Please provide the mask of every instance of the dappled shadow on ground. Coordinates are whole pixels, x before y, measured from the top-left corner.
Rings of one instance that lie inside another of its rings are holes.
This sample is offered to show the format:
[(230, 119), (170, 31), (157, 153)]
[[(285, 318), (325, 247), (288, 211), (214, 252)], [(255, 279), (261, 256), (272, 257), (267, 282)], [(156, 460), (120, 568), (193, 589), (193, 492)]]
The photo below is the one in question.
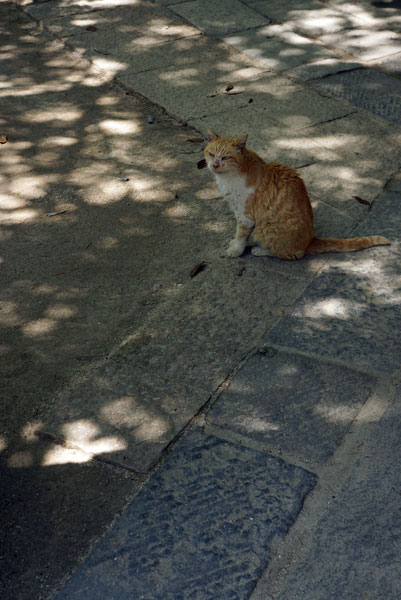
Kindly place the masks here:
[[(0, 130), (7, 135), (1, 147), (0, 187), (1, 367), (1, 420), (0, 447), (3, 466), (3, 499), (2, 557), (8, 564), (2, 569), (1, 596), (17, 598), (40, 597), (42, 582), (59, 580), (72, 560), (74, 564), (134, 492), (138, 477), (125, 480), (123, 471), (109, 471), (97, 463), (88, 465), (94, 456), (116, 452), (130, 443), (121, 435), (109, 435), (93, 422), (89, 434), (82, 434), (82, 423), (88, 426), (85, 406), (78, 424), (65, 422), (62, 403), (54, 399), (71, 378), (87, 372), (90, 364), (102, 359), (122, 337), (167, 295), (170, 288), (177, 288), (189, 275), (205, 245), (225, 232), (225, 225), (213, 207), (214, 190), (204, 184), (207, 178), (195, 168), (200, 155), (200, 144), (186, 141), (192, 134), (178, 128), (124, 91), (113, 87), (91, 65), (64, 51), (63, 46), (42, 33), (13, 6), (0, 4), (1, 25)], [(40, 423), (45, 432), (49, 429), (49, 407), (52, 403), (63, 424), (53, 432), (85, 447), (59, 459), (61, 446), (32, 435), (31, 425)], [(99, 511), (92, 509), (107, 488)]]
[[(180, 244), (175, 243), (181, 234), (188, 244), (191, 235), (196, 249), (196, 235), (180, 226), (194, 220), (200, 213), (191, 176), (183, 176), (189, 167), (198, 188), (201, 180), (195, 167), (200, 145), (187, 142), (185, 132), (170, 139), (167, 133), (168, 121), (148, 124), (146, 108), (119, 90), (111, 88), (88, 64), (67, 56), (58, 43), (38, 36), (36, 27), (25, 20), (20, 23), (15, 12), (14, 32), (2, 31), (2, 60), (6, 66), (0, 91), (2, 106), (1, 126), (9, 140), (1, 146), (1, 260), (3, 301), (1, 314), (4, 330), (1, 349), (11, 407), (27, 394), (33, 399), (41, 396), (41, 387), (56, 389), (69, 377), (71, 370), (104, 355), (113, 339), (137, 318), (136, 311), (146, 312), (146, 305), (158, 300), (151, 293), (156, 282), (180, 277)], [(206, 238), (215, 234), (202, 223), (201, 230)], [(169, 266), (165, 257), (168, 248)]]
[[(150, 21), (143, 11), (148, 5), (138, 0), (89, 2), (48, 2), (45, 9), (56, 14), (50, 30), (79, 52), (67, 55), (62, 43), (47, 36), (15, 9), (0, 5), (4, 18), (1, 33), (0, 133), (5, 132), (8, 140), (0, 146), (0, 225), (2, 417), (0, 448), (8, 476), (22, 477), (26, 497), (15, 496), (25, 520), (19, 527), (28, 529), (29, 498), (36, 485), (57, 486), (57, 479), (75, 480), (80, 487), (91, 464), (100, 490), (104, 477), (95, 458), (145, 472), (165, 447), (208, 399), (216, 384), (284, 313), (302, 291), (320, 259), (310, 258), (293, 267), (246, 257), (240, 265), (220, 266), (209, 282), (195, 283), (187, 297), (184, 290), (191, 268), (207, 256), (218, 258), (233, 228), (227, 209), (216, 203), (217, 193), (206, 173), (195, 170), (202, 144), (183, 128), (178, 127), (110, 81), (116, 77), (126, 86), (136, 81), (146, 91), (144, 71), (154, 70), (148, 96), (181, 104), (183, 115), (199, 128), (225, 126), (223, 133), (242, 133), (251, 127), (253, 147), (272, 160), (281, 160), (301, 168), (313, 191), (316, 209), (333, 210), (320, 233), (341, 235), (342, 218), (348, 230), (369, 209), (350, 198), (353, 192), (372, 200), (382, 185), (382, 161), (394, 133), (377, 126), (374, 145), (357, 122), (341, 139), (322, 122), (348, 114), (318, 96), (312, 112), (298, 83), (279, 81), (263, 68), (247, 68), (240, 55), (213, 41), (211, 53), (202, 36), (187, 24), (154, 14)], [(125, 347), (124, 380), (117, 357), (108, 370), (96, 371), (92, 381), (79, 384), (70, 395), (57, 396), (68, 383), (75, 382), (122, 340), (128, 330), (132, 333)], [(373, 298), (378, 310), (399, 304), (398, 287), (377, 294), (380, 253), (375, 267), (357, 281), (365, 300)], [(130, 480), (119, 497), (117, 476), (110, 491), (120, 499), (103, 514), (104, 524), (122, 507), (134, 487)], [(39, 567), (22, 561), (13, 573), (13, 595), (19, 579), (22, 586)], [(69, 521), (69, 505), (42, 535), (50, 537)], [(345, 310), (337, 298), (329, 306), (343, 319), (359, 320), (357, 309)], [(165, 302), (171, 302), (160, 316), (161, 324), (146, 325), (147, 316)], [(50, 547), (41, 562), (68, 551), (62, 534), (57, 547)], [(77, 517), (77, 528), (68, 542), (78, 539), (89, 505)], [(324, 407), (319, 417), (323, 426), (337, 416)], [(8, 522), (13, 536), (19, 516), (15, 506)], [(356, 157), (349, 148), (353, 145), (368, 147), (365, 156)], [(47, 514), (56, 501), (51, 495), (40, 510)], [(94, 529), (82, 543), (82, 553), (100, 529)], [(69, 490), (56, 495), (67, 494), (73, 507), (80, 501)], [(223, 88), (232, 81), (238, 94), (228, 95)], [(126, 55), (113, 51), (126, 38)], [(336, 205), (337, 197), (354, 207)], [(337, 267), (347, 274), (350, 262)], [(86, 52), (92, 62), (82, 60), (80, 52)], [(114, 17), (103, 9), (117, 7)], [(70, 558), (81, 552), (70, 547)], [(33, 536), (42, 534), (37, 522)], [(327, 315), (318, 313), (323, 327)], [(180, 316), (180, 302), (187, 305)]]
[[(374, 153), (368, 148), (370, 140), (357, 115), (317, 95), (315, 105), (307, 104), (300, 85), (258, 68), (247, 67), (242, 56), (213, 40), (214, 76), (207, 69), (206, 54), (196, 61), (193, 51), (206, 43), (194, 28), (155, 7), (150, 18), (148, 2), (128, 1), (124, 2), (54, 2), (37, 6), (38, 19), (43, 10), (48, 11), (48, 28), (79, 52), (67, 55), (61, 42), (39, 34), (36, 26), (14, 11), (13, 31), (4, 28), (1, 60), (7, 65), (0, 92), (8, 117), (1, 117), (1, 125), (9, 139), (2, 147), (1, 193), (3, 297), (1, 316), (4, 329), (1, 348), (6, 397), (4, 447), (8, 444), (7, 433), (16, 434), (28, 419), (48, 429), (42, 418), (43, 405), (74, 376), (84, 372), (88, 364), (104, 357), (129, 327), (134, 331), (132, 348), (146, 345), (156, 353), (172, 335), (168, 328), (146, 332), (145, 315), (166, 296), (181, 297), (178, 287), (208, 244), (221, 244), (230, 227), (213, 207), (215, 193), (211, 187), (202, 191), (208, 176), (193, 169), (202, 149), (199, 143), (190, 142), (183, 131), (168, 135), (169, 122), (158, 117), (151, 125), (147, 108), (120, 88), (108, 85), (111, 78), (138, 75), (152, 68), (155, 89), (169, 97), (181, 97), (185, 107), (194, 107), (193, 122), (199, 126), (224, 124), (228, 130), (259, 128), (254, 147), (269, 158), (291, 163), (301, 169), (313, 194), (314, 208), (330, 215), (319, 234), (346, 233), (368, 209), (349, 197), (356, 191), (371, 201), (384, 181), (379, 175), (392, 132), (376, 124)], [(83, 410), (70, 425), (58, 414), (59, 425), (51, 431), (87, 454), (79, 460), (123, 451), (132, 443), (118, 432), (123, 425), (131, 427), (138, 444), (147, 439), (164, 445), (177, 431), (170, 423), (169, 409), (145, 410), (134, 394), (114, 398), (115, 411), (96, 406), (116, 430), (104, 435), (102, 424), (92, 423)], [(189, 337), (200, 313), (199, 304), (192, 300), (185, 322), (185, 336)], [(376, 292), (371, 269), (361, 285), (370, 296)], [(235, 94), (230, 95), (219, 89), (233, 76)], [(289, 27), (284, 37), (303, 52), (303, 45), (293, 38)], [(227, 330), (236, 320), (235, 313), (219, 321)], [(59, 447), (52, 458), (43, 458), (43, 464), (54, 464), (56, 454), (63, 455)], [(327, 7), (314, 10), (315, 17), (325, 18)], [(337, 136), (335, 121), (348, 119)], [(187, 396), (181, 390), (168, 405)], [(345, 203), (340, 212), (336, 203), (341, 194)], [(351, 146), (367, 148), (365, 157)], [(156, 376), (163, 376), (163, 369), (151, 368)], [(273, 35), (284, 35), (282, 29), (269, 31)], [(338, 212), (330, 212), (322, 197)], [(146, 355), (140, 366), (146, 372)], [(92, 62), (81, 59), (83, 51)], [(210, 291), (200, 291), (210, 300)], [(266, 115), (262, 128), (257, 122)], [(212, 113), (200, 118), (204, 109)]]

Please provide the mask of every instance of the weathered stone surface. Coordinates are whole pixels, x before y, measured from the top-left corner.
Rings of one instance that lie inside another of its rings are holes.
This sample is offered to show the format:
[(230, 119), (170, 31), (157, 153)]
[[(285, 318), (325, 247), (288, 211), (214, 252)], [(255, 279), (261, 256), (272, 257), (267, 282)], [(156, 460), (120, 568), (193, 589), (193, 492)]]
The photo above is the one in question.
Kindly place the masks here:
[(117, 9), (125, 7), (134, 8), (140, 8), (146, 10), (151, 4), (146, 0), (75, 0), (63, 2), (49, 2), (49, 0), (42, 0), (32, 3), (23, 0), (18, 3), (26, 5), (26, 11), (34, 18), (40, 20), (45, 20), (46, 24), (58, 18), (66, 16), (72, 17), (94, 11)]
[[(366, 174), (368, 178), (372, 173), (383, 170), (383, 163), (386, 162), (386, 168), (389, 174), (396, 172), (401, 164), (401, 129), (374, 116), (367, 117), (366, 112), (351, 109), (349, 114), (343, 117), (314, 125), (302, 131), (305, 137), (319, 145), (340, 155), (348, 162), (350, 168), (362, 160), (369, 166)], [(392, 153), (388, 152), (389, 147), (393, 148)]]
[(360, 63), (353, 61), (345, 61), (337, 57), (338, 58), (329, 58), (318, 60), (305, 64), (301, 64), (298, 66), (287, 70), (286, 74), (296, 77), (304, 81), (311, 81), (326, 77), (329, 75), (334, 75), (340, 72), (351, 70), (361, 67)]
[(241, 30), (245, 22), (248, 27), (256, 27), (267, 22), (267, 19), (260, 14), (245, 6), (238, 0), (219, 0), (219, 3), (212, 0), (195, 0), (169, 6), (175, 12), (189, 20), (207, 34), (216, 35), (223, 35), (229, 32)]
[[(104, 33), (107, 29), (111, 29), (120, 34), (129, 29), (134, 37), (134, 32), (143, 31), (145, 23), (154, 15), (156, 30), (159, 25), (159, 34), (163, 22), (171, 25), (172, 20), (163, 10), (153, 6), (149, 1), (138, 0), (123, 4), (106, 2), (102, 5), (97, 6), (95, 10), (91, 9), (90, 5), (83, 5), (82, 10), (75, 3), (71, 4), (48, 2), (44, 5), (38, 5), (28, 6), (27, 10), (31, 16), (46, 23), (46, 28), (58, 37), (65, 38), (82, 34), (87, 35), (88, 40), (92, 38), (92, 44), (102, 43)], [(109, 32), (108, 39), (112, 39), (112, 32)]]
[(400, 282), (400, 249), (397, 240), (400, 225), (399, 218), (400, 195), (393, 193), (378, 200), (365, 221), (353, 232), (353, 236), (376, 234), (387, 236), (391, 242), (391, 246), (372, 248), (356, 253), (334, 255), (326, 268), (309, 286), (290, 315), (282, 319), (265, 337), (266, 342), (294, 348), (309, 353), (341, 360), (372, 372), (391, 373), (399, 368), (401, 357), (399, 338), (401, 319), (399, 308)]
[(324, 43), (337, 48), (352, 56), (364, 61), (369, 61), (393, 54), (401, 50), (401, 41), (398, 33), (387, 29), (381, 30), (374, 27), (364, 27), (363, 26), (345, 30), (341, 30), (335, 33), (322, 34), (319, 39)]
[(400, 5), (398, 0), (394, 0), (390, 2), (375, 0), (358, 0), (358, 2), (343, 2), (343, 0), (330, 0), (330, 7), (337, 9), (350, 18), (351, 22), (355, 25), (370, 27), (374, 27), (380, 30), (400, 31), (401, 27), (401, 22)]
[[(220, 113), (227, 117), (232, 111), (252, 104), (250, 112), (262, 111), (260, 119), (266, 116), (291, 129), (301, 129), (310, 125), (348, 114), (350, 110), (349, 105), (321, 95), (318, 91), (305, 87), (286, 77), (275, 75), (259, 65), (246, 67), (243, 63), (243, 55), (233, 50), (226, 50), (221, 56), (221, 61), (210, 61), (204, 56), (184, 65), (152, 70), (152, 78), (146, 73), (121, 75), (120, 80), (127, 85), (135, 85), (136, 89), (156, 102), (164, 106), (173, 114), (179, 114), (186, 119), (191, 120)], [(224, 92), (228, 84), (233, 85), (233, 91), (229, 93)]]
[[(195, 60), (206, 53), (210, 61), (215, 61), (226, 60), (227, 56), (227, 49), (221, 41), (213, 39), (209, 39), (201, 35), (193, 35), (185, 37), (174, 39), (164, 43), (156, 44), (149, 49), (138, 49), (138, 51), (123, 53), (119, 53), (120, 58), (126, 66), (122, 74), (129, 74), (146, 72), (163, 67), (164, 68), (170, 68), (173, 66), (177, 69), (185, 67), (192, 64)], [(238, 65), (246, 66), (246, 60), (238, 54), (236, 58)], [(153, 76), (148, 72), (148, 76)]]
[(92, 462), (80, 452), (70, 452), (68, 456), (57, 451), (62, 449), (45, 439), (38, 438), (28, 424), (19, 436), (5, 438), (1, 435), (0, 475), (1, 479), (0, 506), (2, 525), (0, 529), (1, 563), (0, 582), (1, 597), (6, 600), (53, 597), (54, 588), (87, 554), (95, 540), (107, 530), (117, 513), (121, 512), (139, 490), (143, 479), (126, 470), (113, 468), (100, 462)]
[(280, 0), (245, 0), (246, 4), (247, 4), (265, 16), (279, 23), (285, 23), (288, 29), (293, 29), (295, 24), (298, 24), (302, 16), (304, 16), (309, 13), (317, 13), (319, 14), (328, 8), (316, 0), (311, 0), (306, 10), (305, 3), (300, 0), (289, 0), (284, 3)]
[(312, 545), (305, 559), (295, 566), (287, 578), (279, 596), (280, 600), (296, 599), (301, 600), (336, 600), (340, 598), (366, 598), (395, 599), (401, 597), (401, 568), (400, 549), (401, 543), (400, 506), (401, 484), (399, 467), (401, 456), (399, 443), (401, 396), (400, 392), (375, 429), (369, 441), (365, 443), (363, 455), (355, 465), (345, 485), (337, 496), (333, 498), (327, 513), (319, 523), (313, 536)]
[(401, 123), (401, 82), (396, 78), (384, 73), (370, 69), (360, 69), (342, 73), (325, 78), (315, 83), (316, 86), (334, 96), (340, 97), (348, 102), (375, 114), (387, 121), (400, 125)]
[[(148, 47), (172, 40), (200, 34), (199, 30), (174, 13), (150, 4), (144, 6), (124, 7), (87, 14), (82, 17), (70, 18), (65, 17), (50, 23), (49, 28), (60, 37), (68, 36), (68, 43), (79, 49), (95, 50), (116, 56), (136, 52), (146, 53)], [(96, 27), (95, 31), (86, 31), (87, 23)], [(80, 22), (83, 22), (82, 33), (76, 31)]]
[(257, 60), (271, 68), (281, 71), (286, 71), (294, 68), (300, 65), (316, 60), (336, 56), (333, 52), (322, 45), (318, 45), (313, 41), (290, 30), (286, 26), (274, 25), (269, 25), (258, 28), (235, 32), (223, 38), (225, 42), (233, 46), (239, 51)]
[(395, 75), (400, 76), (401, 72), (401, 51), (395, 54), (373, 62), (374, 65), (386, 70), (391, 74), (392, 73), (397, 74)]
[[(217, 60), (210, 62), (205, 55), (201, 57), (195, 55), (192, 62), (182, 65), (173, 66), (166, 68), (153, 70), (151, 78), (148, 73), (130, 74), (125, 75), (118, 78), (126, 85), (131, 86), (135, 85), (135, 89), (156, 103), (165, 107), (172, 114), (186, 120), (198, 118), (207, 115), (223, 112), (228, 113), (239, 106), (246, 104), (254, 92), (255, 78), (259, 78), (264, 71), (262, 67), (248, 66), (244, 65), (241, 56), (234, 50), (227, 49)], [(233, 94), (224, 93), (229, 84), (233, 85), (239, 93)], [(276, 86), (272, 77), (271, 85)]]
[[(251, 107), (254, 112), (261, 111), (260, 118), (263, 123), (264, 115), (278, 122), (287, 129), (295, 131), (329, 120), (344, 116), (350, 112), (349, 105), (324, 96), (312, 88), (301, 84), (283, 76), (278, 79), (270, 74), (266, 74), (248, 82), (246, 90), (252, 99)], [(249, 99), (245, 95), (242, 105), (249, 103)]]
[(197, 433), (189, 433), (179, 444), (105, 536), (97, 544), (88, 558), (56, 596), (56, 600), (103, 600), (107, 598), (155, 600), (169, 600), (201, 598), (218, 598), (222, 600), (242, 600), (249, 595), (269, 558), (269, 544), (274, 536), (283, 537), (301, 508), (305, 495), (313, 488), (316, 479), (313, 474), (276, 458)]
[(276, 451), (284, 451), (311, 460), (322, 462), (328, 459), (339, 444), (362, 405), (369, 395), (375, 382), (374, 378), (313, 359), (279, 352), (266, 348), (265, 353), (259, 353), (250, 358), (218, 398), (207, 417), (209, 423), (231, 430), (255, 440)]
[[(332, 158), (309, 165), (302, 169), (302, 175), (309, 193), (313, 196), (321, 199), (335, 208), (348, 214), (350, 218), (359, 221), (368, 213), (368, 206), (357, 201), (355, 196), (371, 202), (381, 193), (384, 184), (394, 172), (389, 168), (384, 172), (375, 161), (375, 168), (369, 168), (369, 162), (361, 158), (349, 164), (344, 164), (344, 159), (338, 154), (333, 153)], [(345, 230), (340, 237), (345, 237)]]
[[(220, 384), (243, 356), (258, 343), (267, 327), (273, 325), (286, 310), (296, 296), (300, 295), (307, 283), (307, 279), (302, 277), (291, 277), (284, 274), (279, 275), (277, 271), (269, 273), (269, 262), (251, 256), (241, 259), (221, 258), (221, 266), (217, 263), (206, 265), (206, 269), (197, 275), (185, 289), (179, 289), (171, 301), (153, 312), (148, 322), (134, 332), (112, 358), (134, 366), (149, 374), (160, 376), (211, 392)], [(300, 269), (308, 269), (308, 263), (300, 264)], [(283, 270), (282, 262), (277, 259), (278, 269)], [(226, 248), (221, 248), (221, 254)]]
[[(368, 118), (364, 111), (352, 111), (340, 119), (329, 120), (307, 128), (299, 132), (299, 140), (303, 139), (312, 147), (312, 143), (325, 148), (325, 154), (320, 155), (320, 161), (303, 169), (303, 175), (311, 193), (337, 208), (346, 211), (349, 215), (360, 219), (366, 209), (353, 198), (355, 195), (371, 202), (382, 190), (383, 184), (401, 166), (401, 153), (400, 148), (401, 130), (372, 115)], [(319, 158), (319, 152), (315, 149), (315, 156)], [(345, 237), (345, 229), (339, 237)], [(387, 152), (390, 146), (393, 152)], [(372, 144), (372, 136), (376, 142)]]
[(176, 383), (154, 376), (148, 376), (134, 369), (131, 361), (109, 359), (105, 364), (93, 373), (87, 381), (76, 386), (68, 394), (54, 402), (43, 418), (41, 430), (63, 440), (64, 445), (55, 448), (55, 455), (61, 461), (67, 461), (78, 452), (84, 462), (100, 457), (141, 473), (146, 472), (156, 463), (164, 449), (185, 426), (209, 398), (205, 392), (189, 388), (183, 384)]

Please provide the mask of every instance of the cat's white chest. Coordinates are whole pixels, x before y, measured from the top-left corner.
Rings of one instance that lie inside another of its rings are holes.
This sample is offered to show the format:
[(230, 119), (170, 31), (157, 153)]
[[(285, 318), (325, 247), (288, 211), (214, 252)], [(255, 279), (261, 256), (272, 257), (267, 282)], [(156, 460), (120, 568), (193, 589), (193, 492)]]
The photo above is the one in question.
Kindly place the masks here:
[(252, 222), (245, 214), (246, 203), (250, 195), (254, 194), (255, 188), (247, 186), (245, 176), (238, 174), (224, 174), (226, 175), (215, 174), (217, 184), (222, 195), (226, 198), (235, 214), (236, 218), (244, 223), (251, 224)]

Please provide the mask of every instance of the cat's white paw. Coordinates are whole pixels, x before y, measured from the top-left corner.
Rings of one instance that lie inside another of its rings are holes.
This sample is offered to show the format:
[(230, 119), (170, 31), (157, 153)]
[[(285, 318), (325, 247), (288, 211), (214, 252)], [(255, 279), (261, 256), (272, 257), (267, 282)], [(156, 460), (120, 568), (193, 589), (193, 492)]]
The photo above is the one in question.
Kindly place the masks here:
[(232, 240), (227, 249), (226, 254), (229, 257), (238, 257), (242, 255), (244, 251), (245, 247), (245, 243), (241, 241), (235, 239), (233, 240)]

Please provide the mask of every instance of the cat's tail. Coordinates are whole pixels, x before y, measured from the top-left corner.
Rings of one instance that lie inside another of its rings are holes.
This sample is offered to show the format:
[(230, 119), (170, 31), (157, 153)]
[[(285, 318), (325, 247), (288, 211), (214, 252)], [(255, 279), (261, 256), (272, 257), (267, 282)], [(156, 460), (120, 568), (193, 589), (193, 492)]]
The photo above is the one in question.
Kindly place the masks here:
[(385, 237), (379, 236), (370, 236), (366, 237), (361, 237), (341, 239), (331, 238), (322, 239), (314, 238), (305, 251), (305, 254), (312, 254), (330, 252), (351, 252), (360, 250), (374, 246), (385, 245), (390, 245), (390, 242)]

